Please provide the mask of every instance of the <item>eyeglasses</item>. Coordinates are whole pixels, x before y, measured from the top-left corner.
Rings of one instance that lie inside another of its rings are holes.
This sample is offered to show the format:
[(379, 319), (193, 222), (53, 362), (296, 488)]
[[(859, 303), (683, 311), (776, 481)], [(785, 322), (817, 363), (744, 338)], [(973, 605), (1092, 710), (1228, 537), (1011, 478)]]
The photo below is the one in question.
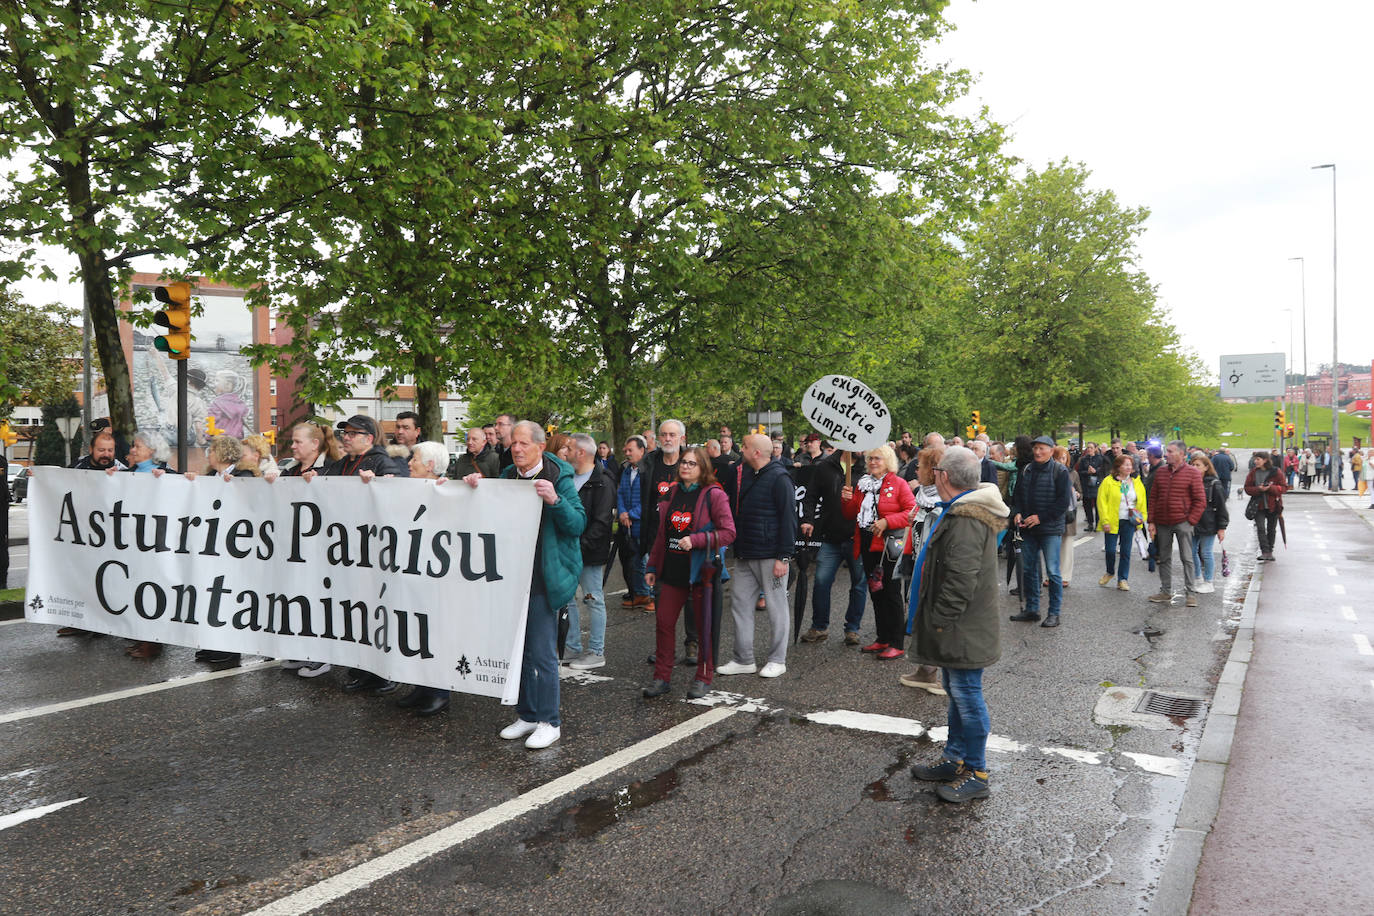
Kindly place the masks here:
[(949, 473), (944, 468), (937, 466), (932, 469), (933, 472), (945, 473)]
[(364, 434), (363, 432), (358, 430), (347, 429), (340, 432), (339, 435), (342, 439)]
[(680, 465), (684, 467), (698, 467), (699, 463), (696, 460), (682, 459), (679, 462)]

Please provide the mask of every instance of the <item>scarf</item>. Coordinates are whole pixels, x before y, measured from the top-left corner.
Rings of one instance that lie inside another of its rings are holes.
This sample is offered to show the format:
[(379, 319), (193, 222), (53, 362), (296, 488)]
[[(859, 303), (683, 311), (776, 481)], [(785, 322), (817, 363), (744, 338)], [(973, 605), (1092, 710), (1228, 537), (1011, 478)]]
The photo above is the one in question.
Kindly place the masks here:
[(923, 539), (919, 553), (915, 561), (909, 595), (908, 617), (906, 631), (908, 637), (912, 632), (918, 606), (920, 589), (928, 547), (939, 524), (947, 514), (950, 507), (962, 497), (973, 491), (969, 490), (957, 495), (950, 500), (937, 503), (938, 512)]
[(858, 529), (863, 530), (871, 527), (878, 517), (877, 505), (879, 491), (882, 485), (883, 478), (876, 478), (871, 475), (865, 474), (858, 483), (858, 488), (864, 495), (857, 519)]

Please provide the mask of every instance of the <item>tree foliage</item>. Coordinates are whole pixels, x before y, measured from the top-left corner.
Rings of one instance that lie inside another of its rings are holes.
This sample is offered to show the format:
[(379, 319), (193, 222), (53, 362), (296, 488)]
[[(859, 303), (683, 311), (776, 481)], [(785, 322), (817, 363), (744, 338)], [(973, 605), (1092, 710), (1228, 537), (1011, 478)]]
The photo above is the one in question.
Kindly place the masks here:
[(75, 386), (82, 331), (73, 323), (80, 319), (76, 311), (57, 305), (34, 308), (25, 305), (17, 295), (7, 289), (0, 289), (0, 420), (11, 416), (18, 402), (41, 405), (71, 398)]

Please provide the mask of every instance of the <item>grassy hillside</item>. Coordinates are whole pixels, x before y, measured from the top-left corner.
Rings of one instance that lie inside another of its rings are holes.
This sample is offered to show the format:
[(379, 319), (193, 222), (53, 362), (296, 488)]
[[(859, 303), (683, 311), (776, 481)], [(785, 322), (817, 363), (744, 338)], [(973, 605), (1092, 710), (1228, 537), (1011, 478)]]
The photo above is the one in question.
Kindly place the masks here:
[[(1213, 449), (1224, 442), (1239, 448), (1253, 448), (1273, 445), (1273, 418), (1275, 406), (1270, 402), (1226, 405), (1231, 415), (1218, 432), (1233, 434), (1228, 436), (1192, 434), (1185, 427), (1182, 437), (1189, 443)], [(1370, 421), (1368, 417), (1347, 416), (1343, 411), (1340, 416), (1341, 439), (1344, 446), (1349, 447), (1352, 435), (1360, 435), (1365, 443), (1370, 443)], [(1308, 407), (1312, 434), (1329, 433), (1331, 424), (1331, 409), (1313, 406)], [(1288, 421), (1296, 426), (1299, 441), (1303, 432), (1302, 405), (1289, 406)], [(1108, 437), (1107, 430), (1088, 430), (1085, 437), (1090, 441), (1105, 441)]]

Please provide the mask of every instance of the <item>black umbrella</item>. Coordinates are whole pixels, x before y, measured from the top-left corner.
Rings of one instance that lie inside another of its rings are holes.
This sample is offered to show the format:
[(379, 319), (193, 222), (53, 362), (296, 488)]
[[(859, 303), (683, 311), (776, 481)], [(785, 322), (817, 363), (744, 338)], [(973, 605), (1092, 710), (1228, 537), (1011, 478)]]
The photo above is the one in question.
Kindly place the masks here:
[(1278, 519), (1279, 527), (1285, 548), (1286, 548), (1287, 544), (1286, 524), (1283, 513), (1281, 511), (1278, 515)]
[(1009, 525), (1007, 535), (1004, 539), (1004, 543), (1006, 562), (1006, 573), (1005, 582), (1010, 583), (1015, 575), (1017, 584), (1018, 602), (1020, 609), (1024, 612), (1024, 585), (1021, 574), (1021, 532), (1013, 525)]

